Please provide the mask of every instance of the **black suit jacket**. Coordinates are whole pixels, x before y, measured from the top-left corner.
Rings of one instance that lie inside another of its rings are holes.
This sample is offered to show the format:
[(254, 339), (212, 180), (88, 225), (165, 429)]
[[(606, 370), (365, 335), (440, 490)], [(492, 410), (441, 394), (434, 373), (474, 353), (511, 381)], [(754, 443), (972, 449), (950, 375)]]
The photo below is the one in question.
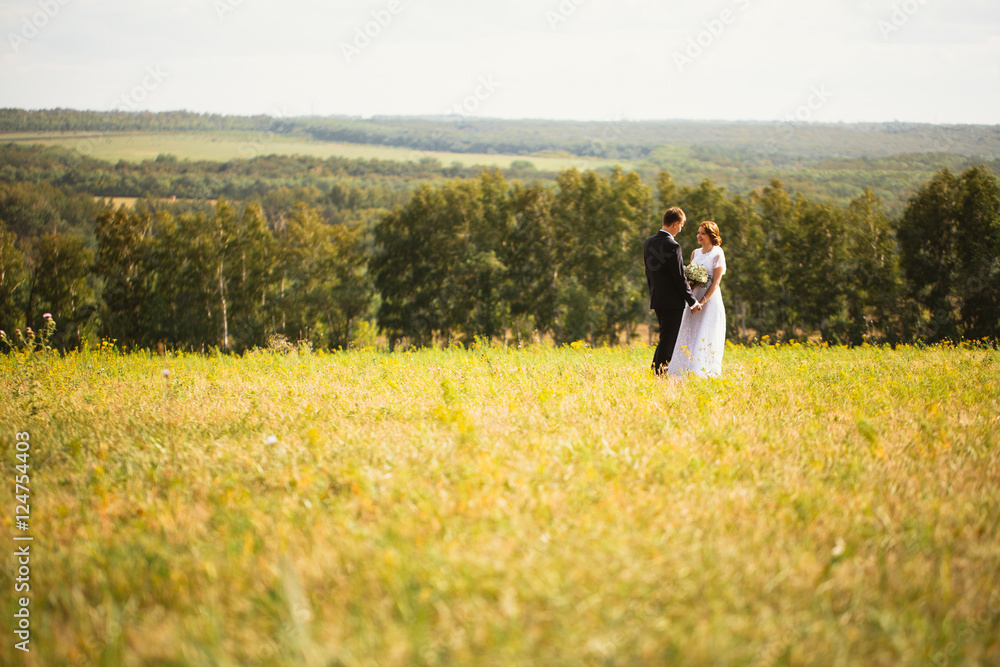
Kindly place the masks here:
[(683, 309), (686, 305), (693, 305), (697, 302), (685, 277), (683, 269), (684, 265), (681, 245), (668, 233), (662, 230), (645, 242), (643, 251), (646, 277), (650, 293), (650, 308), (658, 310), (672, 310)]

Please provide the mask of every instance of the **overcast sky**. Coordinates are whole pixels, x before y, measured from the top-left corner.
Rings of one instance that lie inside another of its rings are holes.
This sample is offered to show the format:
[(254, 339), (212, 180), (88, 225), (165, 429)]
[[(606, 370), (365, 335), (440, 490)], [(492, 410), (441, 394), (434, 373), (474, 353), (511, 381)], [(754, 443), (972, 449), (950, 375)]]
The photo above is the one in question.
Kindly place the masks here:
[(488, 117), (611, 120), (674, 119), (783, 120), (794, 114), (802, 121), (902, 121), (1000, 124), (1000, 4), (995, 0), (719, 0), (696, 2), (637, 0), (378, 0), (347, 3), (324, 0), (0, 0), (0, 106), (27, 108), (186, 110), (232, 114), (306, 115), (463, 114)]

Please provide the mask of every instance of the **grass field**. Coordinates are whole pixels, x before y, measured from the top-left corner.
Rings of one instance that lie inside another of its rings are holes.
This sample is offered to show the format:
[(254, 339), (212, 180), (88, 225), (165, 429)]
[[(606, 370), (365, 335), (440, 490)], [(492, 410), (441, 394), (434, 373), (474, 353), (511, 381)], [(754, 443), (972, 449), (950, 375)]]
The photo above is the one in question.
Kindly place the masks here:
[(161, 154), (171, 154), (180, 159), (220, 161), (250, 158), (263, 155), (300, 155), (327, 158), (333, 156), (401, 161), (416, 161), (426, 157), (437, 159), (446, 167), (456, 161), (464, 166), (482, 165), (508, 168), (514, 160), (529, 161), (539, 170), (558, 171), (570, 168), (593, 169), (621, 164), (624, 169), (633, 169), (633, 163), (571, 156), (565, 157), (433, 152), (426, 152), (397, 147), (315, 141), (308, 138), (291, 138), (269, 133), (220, 132), (216, 133), (167, 133), (145, 132), (123, 133), (65, 132), (24, 132), (20, 133), (0, 133), (0, 143), (55, 145), (73, 149), (96, 158), (113, 162), (124, 160), (135, 162), (154, 159)]
[[(659, 380), (648, 374), (649, 348), (590, 349), (572, 348), (433, 350), (412, 353), (252, 354), (243, 357), (124, 354), (107, 349), (50, 358), (0, 357), (4, 524), (14, 533), (15, 432), (30, 432), (31, 654), (16, 652), (10, 632), (0, 648), (2, 664), (199, 665), (621, 664), (844, 665), (1000, 664), (1000, 352), (973, 348), (850, 349), (795, 346), (728, 348), (723, 379)], [(14, 557), (0, 576), (5, 623), (15, 625)]]

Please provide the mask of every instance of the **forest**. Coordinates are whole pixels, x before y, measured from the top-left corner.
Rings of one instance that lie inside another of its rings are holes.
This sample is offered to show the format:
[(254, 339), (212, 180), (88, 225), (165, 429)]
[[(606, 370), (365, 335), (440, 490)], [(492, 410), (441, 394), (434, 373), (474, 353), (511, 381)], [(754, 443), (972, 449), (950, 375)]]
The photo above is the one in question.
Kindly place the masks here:
[[(520, 159), (506, 169), (443, 165), (432, 157), (413, 162), (269, 155), (222, 162), (192, 161), (165, 154), (149, 161), (110, 163), (62, 148), (0, 143), (0, 324), (9, 342), (50, 314), (58, 323), (57, 344), (64, 350), (105, 339), (124, 346), (241, 351), (283, 340), (329, 349), (383, 343), (391, 348), (491, 339), (620, 345), (641, 336), (651, 322), (640, 254), (643, 240), (656, 231), (663, 209), (679, 204), (690, 221), (679, 241), (691, 251), (697, 221), (718, 222), (730, 267), (722, 286), (732, 341), (819, 340), (849, 345), (996, 338), (1000, 329), (1000, 191), (995, 160), (975, 158), (995, 149), (996, 128), (967, 128), (940, 146), (954, 151), (879, 156), (881, 142), (868, 155), (814, 151), (814, 163), (844, 169), (844, 179), (829, 178), (828, 188), (849, 186), (836, 197), (817, 187), (816, 170), (804, 181), (785, 178), (794, 156), (778, 148), (747, 177), (751, 153), (730, 144), (655, 145), (669, 124), (649, 124), (630, 141), (647, 151), (641, 169), (545, 172)], [(274, 130), (277, 120), (185, 114), (111, 114), (2, 110), (0, 128), (5, 131), (161, 130)], [(950, 137), (950, 128), (906, 126), (894, 134), (885, 126), (809, 128), (798, 136), (866, 131), (889, 147), (903, 146), (921, 132)], [(494, 152), (532, 148), (515, 140), (523, 126), (483, 121), (478, 133)], [(373, 120), (356, 125), (431, 134), (422, 119)], [(291, 119), (288, 131), (304, 132), (340, 126), (337, 119)], [(570, 150), (579, 123), (554, 131), (546, 150)], [(891, 168), (902, 160), (910, 181), (894, 183)], [(115, 206), (111, 198), (137, 198), (134, 206)]]
[[(76, 156), (88, 157), (88, 147), (103, 137), (176, 137), (205, 146), (244, 145), (246, 158), (266, 157), (259, 149), (273, 140), (268, 149), (281, 153), (281, 140), (322, 147), (331, 141), (356, 147), (370, 158), (378, 157), (379, 149), (399, 150), (410, 156), (364, 165), (352, 175), (366, 182), (368, 173), (389, 169), (404, 182), (412, 182), (412, 169), (402, 165), (420, 162), (419, 170), (447, 178), (468, 176), (484, 168), (463, 166), (445, 155), (507, 156), (505, 176), (553, 182), (557, 174), (544, 164), (559, 160), (607, 175), (615, 162), (637, 173), (650, 186), (662, 170), (668, 172), (682, 185), (695, 185), (707, 179), (745, 196), (777, 179), (796, 192), (845, 207), (869, 190), (879, 196), (891, 216), (900, 216), (910, 195), (943, 167), (958, 173), (980, 164), (1000, 175), (1000, 131), (997, 126), (900, 124), (823, 124), (788, 122), (631, 121), (622, 119), (592, 122), (487, 119), (466, 117), (241, 117), (183, 112), (95, 112), (60, 109), (39, 111), (0, 108), (0, 141), (57, 143), (73, 149)], [(116, 163), (117, 173), (104, 176), (101, 189), (88, 184), (88, 191), (129, 192), (115, 196), (157, 196), (166, 191), (179, 198), (242, 198), (254, 182), (238, 184), (219, 171), (247, 171), (247, 161), (212, 157), (213, 163), (158, 166), (161, 176), (172, 170), (178, 174), (171, 182), (149, 179), (149, 168), (125, 157), (102, 157)], [(275, 178), (279, 172), (291, 180), (316, 182), (316, 175), (307, 173), (316, 163), (278, 161), (262, 172), (263, 178)], [(183, 163), (185, 143), (166, 140), (159, 154), (164, 161), (174, 156)], [(585, 165), (586, 160), (605, 160), (602, 166)], [(131, 182), (123, 173), (135, 174)]]
[(205, 132), (234, 131), (270, 132), (286, 135), (308, 135), (318, 140), (411, 147), (417, 150), (528, 155), (546, 151), (627, 159), (641, 158), (664, 146), (701, 146), (726, 153), (742, 161), (766, 162), (775, 159), (883, 157), (908, 154), (935, 153), (971, 156), (987, 161), (1000, 159), (1000, 126), (891, 123), (826, 124), (785, 122), (635, 121), (622, 118), (599, 121), (507, 120), (462, 116), (386, 117), (359, 118), (338, 116), (314, 117), (228, 116), (187, 112), (101, 112), (64, 109), (32, 110), (0, 108), (0, 133), (60, 131), (67, 132), (122, 132), (127, 131), (166, 132), (191, 131)]

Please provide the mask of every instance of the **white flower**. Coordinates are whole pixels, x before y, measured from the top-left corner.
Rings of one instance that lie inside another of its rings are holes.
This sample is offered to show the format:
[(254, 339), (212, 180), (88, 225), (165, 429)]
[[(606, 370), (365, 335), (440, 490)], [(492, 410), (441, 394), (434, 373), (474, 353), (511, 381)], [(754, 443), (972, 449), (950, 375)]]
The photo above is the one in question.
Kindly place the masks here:
[(169, 378), (170, 374), (170, 370), (168, 369), (163, 369), (162, 373), (164, 378)]
[(273, 435), (271, 435), (266, 438), (266, 444), (271, 445), (275, 445), (278, 441), (277, 437)]
[(845, 542), (842, 538), (838, 538), (836, 543), (834, 547), (831, 552), (834, 557), (839, 557), (844, 553), (846, 546)]
[(684, 267), (685, 276), (687, 280), (707, 287), (709, 283), (709, 276), (707, 268), (703, 265), (692, 262), (692, 263)]

